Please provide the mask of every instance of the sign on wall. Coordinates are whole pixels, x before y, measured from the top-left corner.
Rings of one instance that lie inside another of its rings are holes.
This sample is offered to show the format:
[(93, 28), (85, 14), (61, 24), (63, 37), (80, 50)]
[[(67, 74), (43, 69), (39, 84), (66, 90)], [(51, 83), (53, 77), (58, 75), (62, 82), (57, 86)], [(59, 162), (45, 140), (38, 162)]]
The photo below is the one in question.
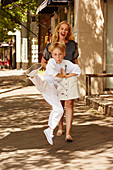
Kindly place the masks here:
[(33, 38), (32, 41), (32, 48), (31, 46), (32, 50), (32, 63), (37, 62), (38, 62), (38, 51), (37, 38)]

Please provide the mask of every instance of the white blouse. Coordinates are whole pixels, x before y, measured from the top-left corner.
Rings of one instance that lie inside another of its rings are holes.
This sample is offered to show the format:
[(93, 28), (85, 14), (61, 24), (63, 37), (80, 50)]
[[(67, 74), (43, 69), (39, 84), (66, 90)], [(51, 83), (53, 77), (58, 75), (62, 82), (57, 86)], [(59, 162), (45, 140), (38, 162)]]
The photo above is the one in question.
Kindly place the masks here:
[(77, 65), (79, 64), (74, 64), (71, 62), (67, 60), (62, 60), (62, 62), (60, 64), (55, 62), (54, 58), (51, 58), (48, 62), (47, 67), (46, 65), (45, 78), (51, 82), (55, 83), (55, 84), (63, 80), (62, 79), (62, 78), (57, 77), (55, 76), (59, 73), (61, 73), (61, 68), (63, 68), (66, 72), (66, 74), (73, 73), (77, 74), (76, 77), (80, 76), (81, 72), (81, 70), (79, 66)]

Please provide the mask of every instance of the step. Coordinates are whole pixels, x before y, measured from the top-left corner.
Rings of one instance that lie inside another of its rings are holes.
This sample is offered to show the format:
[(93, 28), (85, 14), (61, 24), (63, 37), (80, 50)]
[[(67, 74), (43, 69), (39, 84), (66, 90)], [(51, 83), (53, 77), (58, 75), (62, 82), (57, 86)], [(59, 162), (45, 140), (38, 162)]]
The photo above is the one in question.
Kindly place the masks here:
[(87, 105), (97, 110), (103, 114), (105, 114), (107, 116), (113, 116), (113, 96), (112, 94), (108, 95), (108, 94), (106, 95), (105, 94), (101, 95), (87, 96), (85, 97), (86, 101), (86, 105)]

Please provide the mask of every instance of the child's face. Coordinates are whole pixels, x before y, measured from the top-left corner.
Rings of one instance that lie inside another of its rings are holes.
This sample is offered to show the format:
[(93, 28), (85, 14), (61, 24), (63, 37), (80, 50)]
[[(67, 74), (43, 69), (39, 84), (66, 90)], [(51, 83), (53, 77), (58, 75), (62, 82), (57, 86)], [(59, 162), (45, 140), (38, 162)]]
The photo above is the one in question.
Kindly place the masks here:
[(65, 52), (62, 52), (59, 48), (55, 48), (52, 52), (52, 56), (56, 62), (57, 63), (59, 63), (59, 65), (62, 61), (65, 55)]

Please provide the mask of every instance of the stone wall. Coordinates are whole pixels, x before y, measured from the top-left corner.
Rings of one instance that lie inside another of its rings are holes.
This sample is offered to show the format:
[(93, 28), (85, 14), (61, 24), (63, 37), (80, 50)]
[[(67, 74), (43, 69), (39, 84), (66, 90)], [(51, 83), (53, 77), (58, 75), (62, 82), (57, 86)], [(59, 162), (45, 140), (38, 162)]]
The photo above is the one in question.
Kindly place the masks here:
[[(102, 73), (103, 71), (103, 52), (104, 44), (103, 46), (104, 41), (103, 37), (104, 23), (103, 9), (104, 1), (102, 0), (79, 0), (75, 0), (75, 4), (77, 4), (79, 9), (75, 13), (75, 20), (77, 24), (76, 25), (75, 29), (77, 29), (78, 40), (79, 54), (80, 54), (79, 57), (78, 61), (82, 71), (82, 73), (79, 79), (80, 88), (81, 96), (85, 96), (86, 86), (86, 79), (85, 74), (88, 73)], [(102, 79), (98, 78), (92, 80), (92, 93), (101, 93), (103, 90), (103, 83)]]

